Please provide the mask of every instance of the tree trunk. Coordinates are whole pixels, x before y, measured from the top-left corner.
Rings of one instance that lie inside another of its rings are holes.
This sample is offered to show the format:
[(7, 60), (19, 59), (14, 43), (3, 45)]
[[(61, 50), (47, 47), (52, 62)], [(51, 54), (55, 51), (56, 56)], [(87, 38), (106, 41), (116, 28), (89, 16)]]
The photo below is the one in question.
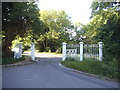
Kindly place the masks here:
[(11, 46), (8, 45), (4, 45), (6, 46), (2, 46), (2, 58), (9, 57), (9, 56), (13, 56), (13, 54), (9, 47)]
[(14, 41), (15, 35), (14, 34), (6, 33), (5, 36), (5, 40), (3, 41), (2, 50), (2, 57), (5, 58), (3, 57), (13, 56), (13, 52), (12, 52), (10, 47), (11, 47), (13, 39)]

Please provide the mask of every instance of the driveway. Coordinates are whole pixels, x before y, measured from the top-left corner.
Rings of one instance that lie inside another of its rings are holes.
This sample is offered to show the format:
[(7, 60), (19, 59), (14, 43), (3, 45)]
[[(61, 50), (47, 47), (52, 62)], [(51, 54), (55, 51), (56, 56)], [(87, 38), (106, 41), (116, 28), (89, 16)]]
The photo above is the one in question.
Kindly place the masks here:
[(61, 60), (61, 55), (43, 54), (36, 54), (36, 57), (39, 57), (39, 59), (38, 63), (31, 64), (22, 66), (4, 67), (3, 68), (3, 78), (2, 83), (3, 88), (118, 88), (118, 83), (110, 81), (104, 80), (103, 80), (82, 74), (75, 72), (73, 72), (58, 65), (58, 64)]

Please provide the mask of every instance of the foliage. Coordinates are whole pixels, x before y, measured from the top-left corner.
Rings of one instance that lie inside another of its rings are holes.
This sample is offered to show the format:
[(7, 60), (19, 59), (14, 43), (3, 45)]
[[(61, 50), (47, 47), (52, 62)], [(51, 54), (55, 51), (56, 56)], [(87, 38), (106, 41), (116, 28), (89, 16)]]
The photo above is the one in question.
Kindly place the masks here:
[(95, 16), (99, 14), (103, 11), (105, 11), (111, 8), (117, 9), (115, 8), (119, 7), (120, 3), (120, 1), (112, 2), (95, 2), (93, 1), (91, 5), (92, 12), (91, 15), (91, 19), (94, 15)]
[(59, 47), (56, 51), (57, 54), (61, 54), (62, 52), (62, 47)]
[[(12, 49), (17, 47), (18, 49), (18, 44), (20, 43), (22, 43), (22, 49), (23, 53), (25, 50), (29, 50), (31, 46), (31, 39), (32, 35), (29, 34), (29, 35), (23, 38), (18, 35), (17, 35), (13, 41), (12, 42), (12, 46), (11, 47)], [(23, 42), (21, 42), (21, 41), (22, 41)]]
[(11, 56), (11, 52), (10, 47), (12, 43), (12, 42), (18, 34), (21, 37), (23, 37), (27, 35), (28, 34), (24, 34), (30, 32), (31, 32), (32, 37), (31, 38), (32, 40), (34, 33), (38, 33), (39, 31), (39, 34), (42, 29), (42, 23), (39, 18), (40, 14), (39, 15), (39, 10), (37, 6), (34, 2), (3, 2), (2, 9), (2, 28), (3, 32), (2, 30), (3, 37), (2, 44), (3, 44), (2, 48), (4, 53), (7, 53), (4, 55), (9, 56)]
[[(91, 59), (87, 59), (87, 61), (85, 57), (85, 60), (81, 62), (78, 60), (73, 59), (75, 58), (68, 58), (64, 61), (61, 63), (67, 67), (75, 69), (86, 72), (103, 76), (109, 77), (115, 79), (119, 79), (120, 81), (120, 73), (119, 62), (120, 58), (119, 54), (120, 50), (119, 45), (120, 47), (120, 32), (119, 34), (120, 26), (120, 12), (117, 8), (117, 4), (119, 7), (120, 3), (118, 2), (119, 3), (113, 2), (93, 2), (91, 6), (92, 10), (91, 21), (86, 25), (82, 25), (82, 29), (81, 27), (78, 31), (76, 28), (76, 36), (80, 37), (81, 36), (85, 36), (86, 38), (80, 40), (83, 41), (85, 43), (97, 43), (100, 41), (104, 42), (103, 43), (103, 52), (104, 58), (103, 62), (100, 62), (96, 60)], [(78, 43), (79, 40), (74, 41)]]
[(66, 57), (65, 61), (66, 60), (67, 62), (67, 60), (71, 61), (75, 61), (77, 59), (70, 57)]
[(104, 45), (103, 46), (104, 60), (108, 61), (112, 61), (114, 58), (119, 59), (120, 59), (119, 55), (118, 54), (120, 51), (120, 47), (119, 49), (120, 43), (119, 45), (120, 41), (120, 32), (119, 34), (120, 26), (120, 13), (114, 6), (110, 7), (110, 5), (111, 3), (104, 2), (100, 3), (96, 2), (93, 2), (92, 7), (93, 12), (92, 13), (93, 15), (90, 23), (83, 27), (82, 29), (85, 30), (83, 34), (84, 35), (86, 36), (86, 39), (84, 39), (85, 44), (86, 43), (99, 43), (97, 42), (102, 41)]
[(94, 74), (107, 77), (117, 80), (119, 79), (120, 80), (119, 76), (120, 74), (120, 69), (118, 67), (118, 63), (117, 65), (118, 61), (117, 63), (118, 60), (115, 60), (109, 63), (107, 62), (108, 63), (101, 62), (97, 60), (92, 60), (92, 59), (81, 61), (76, 60), (72, 59), (68, 59), (66, 60), (61, 62), (64, 66), (74, 69), (79, 70), (85, 72)]
[(25, 56), (22, 56), (22, 58), (16, 59), (15, 59), (12, 57), (7, 57), (2, 59), (2, 63), (3, 65), (6, 64), (12, 64), (17, 62), (24, 61), (25, 60)]
[(69, 26), (71, 25), (71, 23), (69, 19), (69, 17), (64, 11), (58, 10), (59, 11), (55, 10), (43, 10), (45, 11), (41, 11), (40, 14), (41, 14), (40, 18), (45, 25), (44, 28), (44, 34), (38, 36), (36, 42), (37, 40), (37, 45), (36, 45), (38, 50), (41, 51), (52, 52), (56, 52), (54, 51), (60, 52), (57, 50), (61, 47), (61, 43), (64, 41), (65, 42), (69, 41), (69, 35), (67, 31)]
[(85, 37), (83, 33), (84, 33), (83, 27), (86, 26), (80, 23), (81, 22), (76, 22), (73, 26), (71, 34), (71, 39), (73, 42), (74, 43), (78, 43), (83, 40), (85, 39)]

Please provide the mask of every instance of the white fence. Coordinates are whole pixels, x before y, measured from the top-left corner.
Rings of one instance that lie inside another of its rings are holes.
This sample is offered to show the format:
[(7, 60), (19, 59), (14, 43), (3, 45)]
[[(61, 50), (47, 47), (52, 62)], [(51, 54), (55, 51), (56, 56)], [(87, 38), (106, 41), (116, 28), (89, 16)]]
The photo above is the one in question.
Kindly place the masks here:
[[(13, 52), (14, 50), (14, 58), (21, 58), (22, 56), (22, 43), (19, 43), (16, 48), (12, 49)], [(35, 58), (35, 52), (34, 54), (35, 51), (35, 47), (34, 49), (35, 45), (34, 43), (31, 43), (31, 57), (34, 62)]]
[(99, 45), (97, 44), (86, 44), (82, 47), (84, 47), (84, 52), (83, 50), (84, 54), (84, 58), (90, 58), (99, 59)]
[(67, 45), (67, 43), (63, 42), (62, 50), (62, 54), (63, 54), (62, 58), (63, 62), (67, 57), (70, 57), (71, 59), (71, 57), (81, 61), (83, 61), (83, 59), (90, 58), (97, 59), (101, 61), (102, 61), (102, 56), (103, 58), (102, 53), (102, 42), (100, 42), (97, 44), (85, 44), (82, 42), (81, 42), (77, 45)]

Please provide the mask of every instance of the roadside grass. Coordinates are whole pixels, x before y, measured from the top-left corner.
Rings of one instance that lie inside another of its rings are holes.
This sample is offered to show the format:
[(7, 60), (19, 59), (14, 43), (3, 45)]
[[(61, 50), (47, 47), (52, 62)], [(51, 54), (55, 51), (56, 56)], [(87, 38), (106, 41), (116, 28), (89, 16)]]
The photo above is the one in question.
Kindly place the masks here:
[(116, 81), (120, 81), (120, 68), (119, 70), (117, 60), (114, 60), (110, 62), (105, 63), (107, 62), (101, 62), (98, 60), (94, 60), (91, 58), (90, 60), (90, 58), (86, 60), (86, 59), (82, 61), (76, 60), (75, 60), (72, 58), (67, 58), (66, 60), (61, 62), (61, 64), (62, 64), (67, 67), (70, 68), (85, 72), (101, 76), (107, 77), (112, 79)]
[(26, 57), (26, 56), (23, 55), (22, 58), (16, 59), (13, 58), (15, 57), (10, 57), (2, 58), (2, 65), (9, 64), (11, 64), (22, 61), (25, 61)]

